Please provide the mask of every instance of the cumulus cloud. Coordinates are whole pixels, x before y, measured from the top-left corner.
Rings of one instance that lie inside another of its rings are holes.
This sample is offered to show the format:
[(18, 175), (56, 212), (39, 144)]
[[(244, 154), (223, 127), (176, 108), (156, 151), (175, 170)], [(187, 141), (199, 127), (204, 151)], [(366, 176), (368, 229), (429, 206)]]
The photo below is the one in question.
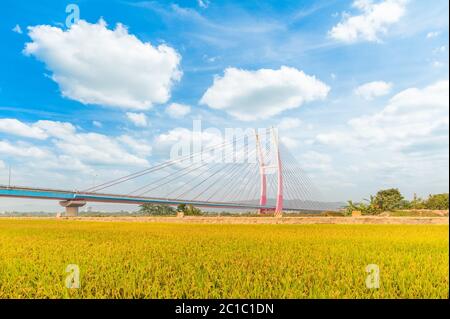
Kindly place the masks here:
[(345, 166), (341, 171), (345, 173), (345, 167), (352, 168), (342, 178), (344, 182), (351, 182), (357, 185), (366, 185), (368, 179), (372, 181), (374, 189), (397, 187), (407, 194), (412, 194), (416, 192), (423, 195), (448, 190), (449, 132), (449, 80), (437, 82), (423, 88), (409, 88), (397, 94), (382, 108), (377, 112), (364, 116), (353, 118), (343, 128), (332, 130), (326, 133), (320, 134), (316, 137), (319, 149), (328, 146), (332, 148), (335, 160), (339, 161), (343, 157)]
[[(0, 145), (0, 154), (25, 157), (44, 157), (50, 154), (47, 149), (51, 148), (54, 153), (60, 156), (65, 155), (78, 160), (82, 163), (89, 164), (112, 165), (134, 165), (139, 166), (148, 165), (147, 157), (152, 148), (143, 140), (136, 140), (131, 137), (110, 137), (102, 134), (78, 132), (77, 128), (70, 123), (65, 122), (47, 121), (42, 120), (29, 125), (15, 119), (15, 124), (19, 127), (24, 126), (39, 129), (42, 135), (47, 139), (51, 139), (49, 145), (45, 148), (20, 142), (12, 143), (8, 141), (2, 141)], [(15, 131), (14, 135), (23, 136), (22, 131)]]
[(166, 108), (166, 112), (170, 117), (175, 118), (181, 118), (185, 116), (191, 112), (191, 108), (189, 105), (185, 105), (177, 103), (172, 103)]
[(177, 143), (183, 143), (189, 145), (195, 142), (199, 142), (202, 146), (206, 147), (223, 143), (223, 137), (220, 130), (207, 129), (200, 131), (194, 131), (184, 128), (179, 127), (161, 134), (156, 137), (156, 144), (164, 146), (172, 146)]
[(444, 66), (444, 63), (440, 61), (433, 61), (431, 64), (432, 66), (436, 68), (440, 68)]
[(448, 153), (449, 97), (449, 80), (443, 80), (421, 89), (415, 88), (407, 89), (395, 95), (383, 109), (377, 113), (352, 119), (348, 123), (348, 131), (337, 131), (318, 135), (317, 140), (321, 143), (352, 148), (358, 147), (365, 148), (369, 146), (381, 146), (385, 151), (392, 150), (418, 154), (432, 149), (440, 152), (445, 149)]
[(355, 0), (352, 6), (362, 12), (360, 13), (362, 14), (353, 16), (346, 13), (343, 16), (343, 20), (335, 26), (329, 31), (329, 35), (336, 40), (349, 43), (361, 40), (370, 41), (380, 41), (379, 37), (383, 34), (386, 34), (389, 26), (398, 22), (405, 12), (407, 0), (385, 0), (374, 4), (371, 0)]
[(48, 137), (46, 133), (40, 128), (34, 125), (29, 125), (16, 119), (4, 118), (0, 120), (0, 132), (8, 134), (15, 135), (23, 137), (38, 139), (44, 140)]
[(140, 127), (144, 127), (148, 126), (148, 121), (147, 116), (143, 113), (137, 113), (127, 112), (126, 115), (127, 117), (135, 126)]
[[(223, 143), (224, 141), (224, 137), (219, 129), (215, 128), (208, 128), (204, 129), (196, 128), (194, 122), (194, 129), (190, 130), (186, 128), (179, 127), (168, 131), (157, 136), (154, 141), (154, 151), (164, 157), (170, 156), (171, 160), (183, 156), (199, 152), (202, 149)], [(202, 159), (210, 158), (207, 154), (203, 154)]]
[(232, 68), (227, 68), (223, 76), (216, 76), (213, 84), (205, 93), (201, 99), (200, 103), (207, 105), (212, 108), (226, 111), (233, 116), (241, 120), (248, 121), (268, 118), (289, 109), (297, 108), (305, 103), (317, 100), (325, 99), (330, 89), (328, 86), (313, 76), (306, 75), (304, 72), (290, 67), (282, 66), (279, 70), (267, 69), (262, 69), (255, 71), (251, 71)]
[(332, 157), (327, 154), (321, 153), (314, 151), (308, 151), (304, 153), (303, 153), (300, 158), (300, 162), (302, 163), (302, 167), (308, 170), (319, 171), (329, 171), (332, 167)]
[(386, 95), (390, 93), (392, 87), (392, 83), (390, 83), (382, 81), (374, 81), (372, 82), (366, 83), (357, 87), (354, 91), (355, 94), (367, 100), (371, 100), (377, 97)]
[(45, 132), (47, 136), (55, 137), (57, 138), (61, 138), (61, 139), (71, 135), (75, 134), (76, 130), (75, 126), (70, 123), (66, 122), (62, 122), (45, 120), (40, 120), (33, 124), (33, 126), (38, 128)]
[(173, 83), (181, 79), (181, 72), (179, 68), (181, 57), (173, 48), (163, 44), (156, 47), (147, 42), (143, 42), (129, 32), (125, 26), (118, 24), (114, 30), (108, 29), (106, 23), (102, 20), (95, 24), (81, 20), (67, 30), (45, 25), (40, 25), (28, 28), (30, 37), (33, 41), (26, 44), (24, 51), (25, 55), (31, 55), (45, 63), (47, 68), (52, 72), (51, 78), (57, 83), (63, 96), (83, 103), (139, 110), (145, 110), (151, 108), (153, 104), (166, 103), (169, 99)]
[(0, 140), (0, 154), (4, 156), (22, 157), (40, 159), (44, 158), (48, 156), (48, 152), (40, 148), (26, 143), (20, 142), (16, 144), (4, 140)]
[(287, 130), (287, 131), (298, 128), (302, 125), (302, 121), (300, 119), (296, 118), (283, 118), (276, 127), (280, 130)]
[(146, 140), (142, 139), (137, 139), (131, 136), (127, 135), (123, 135), (119, 137), (118, 138), (118, 142), (119, 141), (129, 149), (139, 155), (139, 156), (146, 157), (150, 155), (152, 151), (152, 147)]
[(427, 39), (433, 38), (437, 37), (440, 33), (441, 32), (435, 31), (430, 31), (432, 32), (428, 32), (426, 36)]

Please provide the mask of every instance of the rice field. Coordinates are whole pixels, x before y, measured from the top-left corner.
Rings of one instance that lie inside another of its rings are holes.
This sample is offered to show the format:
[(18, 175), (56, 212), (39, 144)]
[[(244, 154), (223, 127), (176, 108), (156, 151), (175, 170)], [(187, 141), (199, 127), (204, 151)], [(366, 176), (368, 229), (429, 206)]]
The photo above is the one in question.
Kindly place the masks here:
[[(247, 225), (122, 222), (106, 222), (24, 219), (0, 219), (0, 298), (449, 298), (449, 225)], [(375, 263), (379, 268), (379, 288), (369, 289), (366, 285), (366, 266)], [(66, 288), (67, 265), (76, 265), (80, 272), (80, 288)]]

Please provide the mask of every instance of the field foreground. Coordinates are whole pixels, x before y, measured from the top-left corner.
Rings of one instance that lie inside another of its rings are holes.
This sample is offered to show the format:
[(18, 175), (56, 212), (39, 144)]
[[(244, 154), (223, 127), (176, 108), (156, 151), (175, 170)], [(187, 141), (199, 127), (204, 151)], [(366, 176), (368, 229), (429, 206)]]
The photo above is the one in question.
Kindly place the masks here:
[[(61, 220), (0, 219), (0, 298), (449, 298), (449, 225), (252, 225), (157, 223)], [(76, 289), (65, 288), (66, 268), (69, 264), (76, 264), (80, 270), (81, 287)], [(366, 288), (366, 267), (369, 263), (379, 266), (380, 288), (372, 289)]]

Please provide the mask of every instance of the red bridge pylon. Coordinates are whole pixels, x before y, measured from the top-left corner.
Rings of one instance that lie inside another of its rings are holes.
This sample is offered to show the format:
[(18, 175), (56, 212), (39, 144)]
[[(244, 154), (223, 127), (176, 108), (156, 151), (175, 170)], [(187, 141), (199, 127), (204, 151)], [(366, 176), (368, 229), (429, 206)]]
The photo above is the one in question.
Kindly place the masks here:
[[(283, 183), (282, 164), (277, 133), (273, 127), (271, 130), (271, 140), (275, 149), (276, 165), (266, 165), (263, 152), (262, 153), (261, 141), (260, 137), (257, 131), (255, 129), (256, 145), (258, 156), (260, 179), (260, 206), (267, 206), (267, 169), (275, 168), (277, 171), (277, 186), (276, 207), (274, 212), (275, 216), (281, 217), (283, 212)], [(260, 209), (259, 212), (261, 214), (265, 214), (269, 212), (267, 209)]]

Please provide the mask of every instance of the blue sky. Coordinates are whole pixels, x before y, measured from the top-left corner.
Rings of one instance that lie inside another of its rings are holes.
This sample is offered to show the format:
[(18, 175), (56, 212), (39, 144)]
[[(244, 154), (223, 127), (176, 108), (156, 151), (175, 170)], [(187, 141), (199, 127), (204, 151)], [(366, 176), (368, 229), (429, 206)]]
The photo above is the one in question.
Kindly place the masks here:
[[(368, 1), (95, 1), (19, 1), (1, 2), (0, 34), (4, 44), (0, 53), (0, 183), (7, 184), (8, 166), (13, 168), (13, 183), (18, 184), (70, 188), (82, 188), (98, 180), (134, 171), (169, 156), (170, 145), (185, 137), (195, 119), (201, 119), (203, 128), (278, 127), (283, 140), (328, 200), (362, 199), (384, 187), (399, 187), (409, 198), (415, 192), (422, 196), (438, 192), (448, 192), (448, 27), (448, 1), (390, 0)], [(66, 25), (66, 6), (73, 3), (79, 7), (81, 23), (73, 30)], [(24, 204), (2, 199), (4, 209), (34, 209), (53, 205), (31, 202)], [(126, 27), (115, 29), (118, 22)]]

